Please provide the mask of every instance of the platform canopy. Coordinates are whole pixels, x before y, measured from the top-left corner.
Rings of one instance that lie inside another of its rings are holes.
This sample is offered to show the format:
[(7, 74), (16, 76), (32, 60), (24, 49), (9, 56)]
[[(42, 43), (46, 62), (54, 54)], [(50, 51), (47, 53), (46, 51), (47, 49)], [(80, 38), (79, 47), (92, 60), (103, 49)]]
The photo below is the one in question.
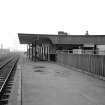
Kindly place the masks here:
[(91, 44), (101, 45), (105, 45), (105, 35), (57, 35), (43, 34), (32, 34), (18, 33), (18, 37), (19, 37), (20, 44), (28, 44), (32, 43), (36, 41), (46, 41), (44, 42), (49, 41), (51, 41), (52, 44), (88, 44), (93, 45)]
[(18, 33), (18, 37), (19, 37), (20, 44), (28, 44), (32, 43), (36, 41), (50, 41), (54, 44), (56, 44), (58, 42), (57, 37), (57, 35), (53, 35), (41, 34), (28, 34)]

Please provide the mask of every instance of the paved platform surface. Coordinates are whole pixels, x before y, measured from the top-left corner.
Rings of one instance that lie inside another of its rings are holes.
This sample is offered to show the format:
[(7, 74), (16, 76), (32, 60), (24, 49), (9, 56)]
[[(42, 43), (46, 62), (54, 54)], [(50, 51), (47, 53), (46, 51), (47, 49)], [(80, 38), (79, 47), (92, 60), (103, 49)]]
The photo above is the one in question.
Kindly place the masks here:
[(105, 81), (99, 80), (97, 79), (82, 73), (71, 70), (61, 66), (53, 63), (41, 62), (36, 62), (38, 63), (32, 62), (28, 62), (24, 61), (24, 64), (21, 64), (22, 70), (22, 105), (105, 105)]

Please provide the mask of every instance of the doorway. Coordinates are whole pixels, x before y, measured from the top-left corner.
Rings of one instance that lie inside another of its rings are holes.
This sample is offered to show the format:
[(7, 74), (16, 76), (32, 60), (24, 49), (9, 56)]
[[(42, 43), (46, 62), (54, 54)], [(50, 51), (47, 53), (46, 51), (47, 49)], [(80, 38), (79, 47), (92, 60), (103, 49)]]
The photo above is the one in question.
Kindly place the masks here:
[(55, 63), (56, 59), (56, 54), (50, 54), (50, 61), (54, 61)]

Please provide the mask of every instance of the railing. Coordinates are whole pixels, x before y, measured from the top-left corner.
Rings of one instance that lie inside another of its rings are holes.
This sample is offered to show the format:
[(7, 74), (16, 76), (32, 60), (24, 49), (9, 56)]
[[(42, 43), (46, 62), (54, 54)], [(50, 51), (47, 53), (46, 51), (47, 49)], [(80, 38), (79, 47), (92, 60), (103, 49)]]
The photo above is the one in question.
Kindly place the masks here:
[(72, 66), (76, 68), (78, 68), (84, 71), (93, 73), (94, 74), (105, 77), (105, 55), (91, 54), (77, 54), (69, 53), (69, 51), (57, 51), (57, 62), (61, 64)]
[(58, 53), (65, 53), (63, 52), (70, 54), (90, 54), (101, 55), (105, 55), (105, 50), (83, 50), (79, 49), (76, 49), (72, 50), (57, 50), (56, 53), (60, 52)]

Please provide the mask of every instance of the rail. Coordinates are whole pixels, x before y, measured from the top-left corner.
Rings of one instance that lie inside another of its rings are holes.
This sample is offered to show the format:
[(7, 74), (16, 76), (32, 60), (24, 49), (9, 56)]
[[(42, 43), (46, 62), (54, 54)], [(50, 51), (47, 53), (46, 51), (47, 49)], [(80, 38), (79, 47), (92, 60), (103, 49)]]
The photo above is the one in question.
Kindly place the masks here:
[(0, 79), (1, 77), (0, 84), (0, 93), (1, 93), (6, 84), (6, 82), (7, 82), (10, 75), (14, 68), (14, 67), (16, 64), (19, 58), (20, 57), (15, 57), (11, 59), (7, 62), (4, 62), (6, 63), (2, 65), (0, 69), (1, 69), (0, 72)]

